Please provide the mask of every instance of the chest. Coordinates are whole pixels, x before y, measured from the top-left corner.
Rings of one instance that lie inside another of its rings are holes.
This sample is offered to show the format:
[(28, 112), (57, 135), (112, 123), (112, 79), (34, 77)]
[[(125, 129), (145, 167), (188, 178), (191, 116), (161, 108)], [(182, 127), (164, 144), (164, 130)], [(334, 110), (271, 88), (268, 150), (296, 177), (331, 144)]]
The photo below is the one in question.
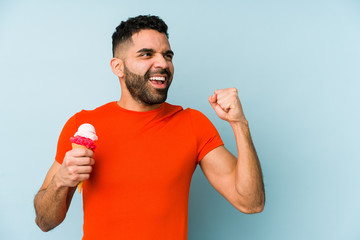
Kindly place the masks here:
[(135, 189), (150, 188), (154, 188), (166, 190), (175, 187), (188, 186), (196, 166), (197, 149), (196, 142), (191, 126), (185, 122), (171, 121), (163, 121), (161, 122), (148, 122), (143, 124), (125, 123), (113, 125), (112, 129), (100, 129), (99, 134), (98, 146), (94, 154), (95, 163), (93, 172), (89, 181), (89, 187), (96, 189), (118, 188), (130, 191)]

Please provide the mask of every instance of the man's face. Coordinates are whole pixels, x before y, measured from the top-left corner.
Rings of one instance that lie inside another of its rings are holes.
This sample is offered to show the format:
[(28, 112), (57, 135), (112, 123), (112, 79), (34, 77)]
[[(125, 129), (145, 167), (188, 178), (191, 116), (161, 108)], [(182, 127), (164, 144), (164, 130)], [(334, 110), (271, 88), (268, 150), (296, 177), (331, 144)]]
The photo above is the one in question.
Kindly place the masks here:
[[(165, 79), (170, 79), (172, 75), (169, 71), (165, 69), (151, 72), (147, 71), (145, 75), (138, 75), (132, 72), (127, 68), (124, 63), (124, 77), (126, 86), (130, 93), (133, 98), (137, 101), (145, 105), (150, 105), (159, 104), (165, 102), (167, 95), (168, 89), (170, 85), (171, 81), (166, 81), (163, 83), (159, 83), (160, 80), (150, 80), (153, 79), (163, 79), (163, 77), (158, 77), (154, 78), (153, 76), (166, 76)], [(153, 85), (161, 86), (160, 87), (152, 86)]]
[(124, 77), (126, 86), (133, 98), (137, 101), (145, 105), (152, 105), (162, 103), (166, 100), (168, 89), (171, 83), (174, 71), (174, 68), (172, 62), (173, 55), (166, 35), (154, 30), (143, 30), (131, 36), (133, 44), (131, 44), (124, 59)]

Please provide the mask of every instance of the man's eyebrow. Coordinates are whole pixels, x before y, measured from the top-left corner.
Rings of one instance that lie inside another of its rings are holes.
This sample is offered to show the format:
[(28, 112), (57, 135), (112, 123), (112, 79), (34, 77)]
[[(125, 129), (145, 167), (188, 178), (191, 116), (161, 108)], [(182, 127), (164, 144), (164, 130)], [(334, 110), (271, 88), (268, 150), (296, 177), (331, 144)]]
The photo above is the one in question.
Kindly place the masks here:
[(172, 50), (168, 50), (163, 53), (165, 54), (169, 54), (174, 55), (174, 52)]
[[(145, 53), (143, 52), (148, 53), (155, 53), (155, 50), (153, 49), (147, 48), (143, 48), (139, 50), (138, 49), (137, 53)], [(174, 55), (174, 52), (172, 50), (168, 50), (163, 53), (164, 54), (169, 54)]]
[(152, 49), (147, 48), (143, 48), (139, 50), (138, 49), (137, 53), (149, 52), (153, 53), (156, 52)]

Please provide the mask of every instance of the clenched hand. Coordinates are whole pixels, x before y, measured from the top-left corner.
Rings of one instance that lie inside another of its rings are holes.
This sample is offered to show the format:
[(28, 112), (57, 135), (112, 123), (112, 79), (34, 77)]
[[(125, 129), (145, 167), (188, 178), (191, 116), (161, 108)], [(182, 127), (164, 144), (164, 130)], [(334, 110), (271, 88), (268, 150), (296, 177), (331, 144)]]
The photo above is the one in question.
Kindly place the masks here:
[(246, 122), (246, 121), (240, 101), (238, 95), (237, 89), (235, 88), (227, 88), (229, 89), (224, 89), (216, 90), (213, 95), (211, 95), (208, 99), (209, 102), (215, 111), (218, 116), (222, 119), (229, 122), (229, 123), (242, 122)]

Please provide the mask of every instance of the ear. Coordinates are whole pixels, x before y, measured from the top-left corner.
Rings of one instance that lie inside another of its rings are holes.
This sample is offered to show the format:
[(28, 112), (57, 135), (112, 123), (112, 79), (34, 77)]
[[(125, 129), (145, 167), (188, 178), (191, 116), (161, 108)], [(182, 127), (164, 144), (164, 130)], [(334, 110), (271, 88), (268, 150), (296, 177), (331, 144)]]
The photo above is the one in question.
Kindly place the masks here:
[(112, 58), (110, 62), (111, 67), (114, 74), (118, 76), (119, 78), (123, 78), (124, 76), (124, 69), (123, 60), (118, 58)]

